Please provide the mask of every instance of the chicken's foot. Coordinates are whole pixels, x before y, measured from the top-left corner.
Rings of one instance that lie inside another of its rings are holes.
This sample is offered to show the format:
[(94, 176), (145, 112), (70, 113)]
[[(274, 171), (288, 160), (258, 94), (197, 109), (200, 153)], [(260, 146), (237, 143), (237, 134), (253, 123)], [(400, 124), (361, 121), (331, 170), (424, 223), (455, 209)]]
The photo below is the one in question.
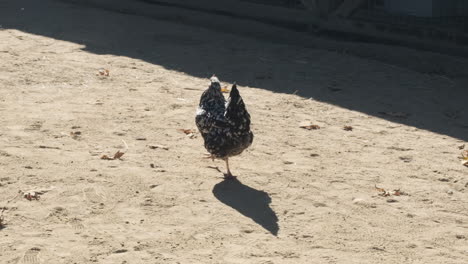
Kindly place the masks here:
[(213, 162), (215, 158), (216, 157), (212, 154), (204, 154), (204, 157), (202, 158), (207, 159), (211, 159)]

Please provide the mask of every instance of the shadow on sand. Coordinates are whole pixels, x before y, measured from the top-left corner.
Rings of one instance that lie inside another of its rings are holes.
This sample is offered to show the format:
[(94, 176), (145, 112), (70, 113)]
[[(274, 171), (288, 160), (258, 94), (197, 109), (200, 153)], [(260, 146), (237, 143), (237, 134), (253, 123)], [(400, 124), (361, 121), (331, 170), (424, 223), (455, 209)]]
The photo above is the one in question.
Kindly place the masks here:
[(243, 215), (250, 218), (274, 235), (276, 236), (279, 230), (277, 214), (270, 208), (271, 199), (267, 192), (257, 190), (241, 183), (241, 182), (236, 179), (234, 180), (225, 180), (215, 185), (213, 189), (213, 193), (216, 198), (223, 203), (233, 208)]
[[(200, 78), (208, 78), (215, 72), (223, 82), (237, 81), (238, 85), (256, 87), (276, 92), (290, 94), (298, 91), (297, 95), (375, 116), (380, 118), (468, 141), (468, 105), (466, 99), (468, 80), (447, 78), (442, 75), (412, 72), (406, 69), (355, 58), (351, 56), (293, 45), (286, 46), (280, 45), (276, 41), (254, 40), (232, 34), (228, 29), (223, 32), (211, 30), (194, 25), (187, 25), (80, 6), (49, 0), (2, 0), (0, 6), (0, 29), (13, 29), (83, 45), (83, 50), (96, 54), (109, 54), (134, 58)], [(299, 33), (288, 33), (283, 34), (283, 38), (294, 40), (300, 37)], [(410, 50), (402, 53), (414, 56), (419, 52)], [(384, 113), (403, 113), (402, 118)], [(398, 53), (389, 48), (390, 57)], [(255, 23), (236, 20), (232, 23)], [(438, 64), (421, 58), (427, 64)], [(213, 14), (200, 14), (210, 19)], [(156, 6), (148, 6), (152, 10), (158, 10)], [(462, 58), (455, 58), (459, 61), (467, 61)], [(124, 1), (115, 0), (115, 4)]]

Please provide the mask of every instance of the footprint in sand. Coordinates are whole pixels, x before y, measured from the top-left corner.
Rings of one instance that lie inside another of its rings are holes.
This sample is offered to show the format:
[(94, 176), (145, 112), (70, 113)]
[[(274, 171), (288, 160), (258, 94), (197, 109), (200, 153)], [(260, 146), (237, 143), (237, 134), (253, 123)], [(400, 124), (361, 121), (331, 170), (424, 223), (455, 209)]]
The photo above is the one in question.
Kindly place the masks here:
[(93, 187), (90, 187), (83, 189), (83, 194), (84, 192), (85, 199), (93, 203), (100, 203), (104, 201), (104, 200), (103, 196), (99, 195)]
[(74, 218), (70, 220), (69, 223), (72, 227), (74, 230), (79, 231), (83, 230), (84, 229), (84, 225), (82, 224), (82, 220), (78, 218)]
[(41, 129), (44, 122), (42, 121), (36, 121), (27, 128), (24, 129), (27, 131), (36, 131)]
[(29, 264), (40, 264), (38, 256), (41, 250), (40, 248), (34, 247), (25, 252), (22, 262), (22, 263)]

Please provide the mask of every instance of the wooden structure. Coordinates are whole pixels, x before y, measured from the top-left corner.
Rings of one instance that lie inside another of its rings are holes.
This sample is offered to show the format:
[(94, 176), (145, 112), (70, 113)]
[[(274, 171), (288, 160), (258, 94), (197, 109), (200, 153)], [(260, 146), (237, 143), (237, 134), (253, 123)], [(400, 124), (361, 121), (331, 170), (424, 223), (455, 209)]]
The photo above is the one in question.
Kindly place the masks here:
[[(429, 47), (446, 48), (457, 48), (464, 49), (468, 42), (468, 1), (450, 0), (443, 2), (435, 0), (423, 0), (427, 3), (432, 4), (430, 13), (421, 12), (421, 16), (410, 15), (396, 12), (398, 7), (404, 8), (409, 3), (398, 0), (343, 0), (339, 1), (313, 0), (300, 0), (308, 9), (312, 17), (311, 24), (320, 30), (328, 30), (349, 33), (386, 40), (395, 41), (399, 43)], [(415, 2), (409, 1), (413, 5), (413, 9), (417, 10)], [(450, 1), (452, 1), (453, 8), (447, 8)], [(428, 7), (422, 7), (423, 12)], [(387, 8), (393, 6), (393, 10)]]
[[(457, 6), (453, 10), (467, 10), (455, 16), (421, 17), (389, 12), (386, 8), (390, 5), (395, 6), (396, 3), (409, 3), (405, 0), (199, 0), (195, 1), (179, 0), (121, 0), (117, 1), (105, 0), (61, 0), (70, 2), (85, 3), (115, 9), (137, 10), (136, 6), (145, 5), (155, 7), (151, 12), (147, 7), (138, 9), (147, 14), (152, 13), (157, 17), (172, 19), (178, 18), (202, 24), (206, 21), (201, 15), (197, 17), (194, 13), (210, 13), (214, 15), (250, 19), (293, 29), (297, 31), (330, 32), (340, 32), (352, 35), (390, 41), (395, 43), (439, 51), (450, 50), (452, 54), (459, 50), (462, 55), (468, 56), (468, 0), (423, 0), (427, 1), (433, 1), (435, 6), (440, 9), (440, 3), (457, 2)], [(411, 0), (413, 6), (417, 6), (415, 0)], [(185, 17), (187, 13), (191, 13), (191, 18)], [(162, 12), (164, 6), (169, 12)]]

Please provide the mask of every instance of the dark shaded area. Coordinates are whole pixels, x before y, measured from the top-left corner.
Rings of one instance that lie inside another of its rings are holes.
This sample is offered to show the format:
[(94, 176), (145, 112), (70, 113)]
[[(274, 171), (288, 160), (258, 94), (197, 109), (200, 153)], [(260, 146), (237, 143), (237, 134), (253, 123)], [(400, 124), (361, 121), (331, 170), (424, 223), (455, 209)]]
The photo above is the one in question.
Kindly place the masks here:
[[(189, 23), (183, 15), (179, 16), (180, 24), (142, 17), (122, 14), (49, 0), (5, 0), (0, 3), (0, 26), (5, 29), (13, 29), (84, 45), (84, 50), (97, 54), (110, 54), (135, 58), (173, 70), (184, 72), (192, 76), (207, 78), (215, 73), (225, 82), (236, 82), (242, 86), (253, 86), (281, 93), (296, 93), (302, 96), (382, 118), (468, 141), (468, 83), (467, 79), (452, 79), (453, 72), (468, 68), (466, 60), (459, 58), (452, 59), (458, 64), (449, 65), (453, 69), (447, 69), (441, 60), (442, 56), (421, 57), (419, 53), (400, 48), (384, 47), (381, 52), (387, 64), (382, 64), (375, 68), (376, 63), (357, 62), (349, 56), (313, 48), (316, 43), (304, 34), (232, 18), (225, 18), (206, 13), (200, 14), (200, 25), (212, 20), (211, 31), (191, 22), (196, 28), (183, 25)], [(372, 50), (372, 46), (359, 43), (344, 43), (343, 45), (369, 57), (379, 57)], [(230, 33), (228, 25), (236, 26), (235, 32), (243, 31), (246, 35), (260, 40), (254, 41)], [(173, 15), (163, 15), (168, 11), (152, 7), (158, 14), (157, 18), (175, 20)], [(124, 1), (112, 1), (111, 9), (124, 12), (118, 5)], [(418, 69), (419, 73), (406, 70), (402, 65)], [(407, 51), (402, 56), (398, 50)], [(398, 79), (406, 77), (405, 83)], [(284, 43), (292, 46), (284, 46), (277, 43)], [(417, 75), (421, 78), (407, 78)]]
[[(237, 15), (224, 11), (216, 11), (216, 15), (220, 15), (235, 18), (237, 18), (266, 23), (273, 25), (290, 29), (295, 31), (304, 32), (308, 30), (308, 26), (306, 24), (283, 21), (276, 18), (274, 19), (256, 18), (247, 16)], [(166, 3), (167, 2), (157, 2), (156, 9), (158, 6), (175, 7), (180, 8), (180, 10), (189, 10), (198, 11), (205, 15), (209, 16), (212, 11), (206, 10), (202, 8), (188, 7), (183, 5)], [(150, 0), (138, 0), (150, 4), (155, 4)], [(270, 4), (274, 5), (273, 3)]]
[(242, 183), (236, 179), (231, 180), (225, 180), (215, 185), (213, 191), (214, 196), (223, 203), (233, 208), (243, 215), (250, 218), (274, 235), (276, 236), (279, 230), (278, 219), (274, 211), (269, 206), (271, 199), (268, 193), (254, 189)]

